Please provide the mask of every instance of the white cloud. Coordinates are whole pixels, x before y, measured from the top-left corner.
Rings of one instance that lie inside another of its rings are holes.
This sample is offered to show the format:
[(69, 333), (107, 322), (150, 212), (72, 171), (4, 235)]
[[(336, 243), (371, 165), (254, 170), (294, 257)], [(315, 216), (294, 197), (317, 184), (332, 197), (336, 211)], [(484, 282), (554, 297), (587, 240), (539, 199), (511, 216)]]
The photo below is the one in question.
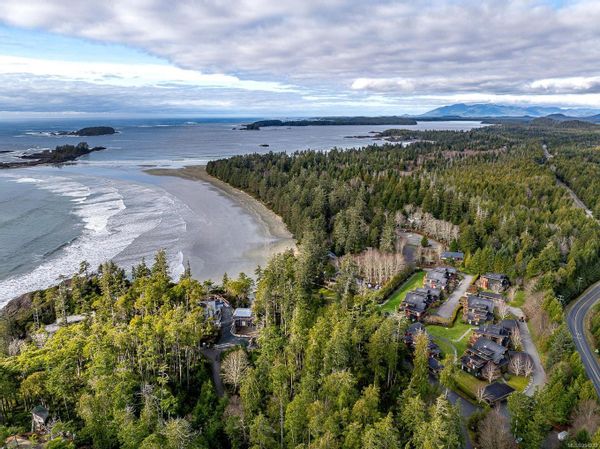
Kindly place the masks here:
[(9, 76), (19, 73), (112, 87), (115, 97), (122, 87), (146, 88), (135, 95), (157, 94), (159, 86), (165, 89), (164, 95), (181, 95), (184, 87), (195, 89), (187, 104), (243, 107), (249, 110), (322, 110), (342, 113), (353, 108), (382, 108), (389, 112), (412, 112), (454, 101), (536, 102), (546, 104), (600, 106), (597, 95), (600, 88), (600, 1), (578, 0), (557, 8), (542, 0), (443, 0), (400, 2), (393, 0), (335, 0), (329, 1), (233, 0), (229, 3), (216, 0), (125, 0), (101, 2), (94, 0), (1, 0), (0, 21), (13, 26), (35, 28), (91, 40), (131, 46), (167, 60), (170, 64), (124, 64), (60, 62), (45, 60), (42, 54), (36, 59), (0, 57), (0, 73)]
[(241, 80), (237, 77), (223, 74), (206, 74), (193, 70), (188, 70), (165, 64), (148, 64), (96, 63), (69, 61), (51, 60), (0, 55), (0, 74), (26, 74), (38, 76), (57, 77), (66, 80), (86, 81), (97, 84), (134, 87), (167, 84), (179, 84), (210, 88), (230, 88), (250, 90), (261, 90), (273, 92), (288, 92), (296, 90), (293, 86), (281, 84), (277, 82), (263, 81)]

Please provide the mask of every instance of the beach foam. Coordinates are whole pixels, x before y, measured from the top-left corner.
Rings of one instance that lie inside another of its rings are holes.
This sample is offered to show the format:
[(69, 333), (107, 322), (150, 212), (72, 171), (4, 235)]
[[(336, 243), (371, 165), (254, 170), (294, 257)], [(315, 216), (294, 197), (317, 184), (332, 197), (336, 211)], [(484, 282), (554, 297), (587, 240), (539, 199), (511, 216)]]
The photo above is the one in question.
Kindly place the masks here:
[[(183, 271), (183, 255), (178, 247), (179, 236), (185, 232), (185, 223), (180, 212), (183, 206), (172, 196), (159, 189), (112, 179), (75, 176), (39, 176), (35, 177), (14, 177), (14, 183), (33, 183), (36, 187), (70, 199), (73, 204), (72, 213), (80, 220), (81, 232), (78, 237), (48, 257), (41, 260), (39, 265), (29, 272), (0, 281), (0, 308), (9, 300), (26, 292), (49, 287), (59, 282), (61, 277), (68, 277), (77, 272), (81, 261), (87, 260), (94, 269), (104, 262), (111, 259), (125, 268), (129, 268), (134, 263), (139, 263), (141, 257), (151, 258), (158, 248), (166, 248), (172, 275), (179, 276)], [(142, 245), (135, 243), (148, 234), (146, 243)], [(153, 245), (147, 244), (148, 239)]]

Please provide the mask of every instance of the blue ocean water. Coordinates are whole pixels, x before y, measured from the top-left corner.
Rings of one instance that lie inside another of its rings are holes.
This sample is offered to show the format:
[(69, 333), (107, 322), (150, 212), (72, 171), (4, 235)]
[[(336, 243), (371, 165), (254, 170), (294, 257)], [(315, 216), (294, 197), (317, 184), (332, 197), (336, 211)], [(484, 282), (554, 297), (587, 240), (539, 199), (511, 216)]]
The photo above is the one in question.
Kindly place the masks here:
[[(190, 260), (195, 276), (201, 279), (220, 277), (225, 271), (234, 275), (239, 271), (252, 272), (257, 263), (264, 264), (268, 246), (274, 242), (257, 218), (207, 184), (174, 178), (150, 176), (143, 171), (150, 167), (178, 167), (205, 163), (210, 160), (245, 153), (359, 147), (375, 141), (371, 139), (348, 138), (386, 129), (391, 126), (350, 126), (265, 128), (258, 131), (242, 131), (239, 126), (254, 119), (150, 119), (100, 120), (63, 119), (0, 122), (0, 161), (16, 160), (19, 155), (64, 144), (85, 141), (91, 146), (106, 146), (106, 150), (87, 155), (75, 163), (56, 167), (45, 166), (17, 169), (0, 170), (0, 306), (19, 294), (51, 285), (61, 277), (74, 274), (82, 260), (87, 260), (94, 267), (110, 258), (127, 267), (145, 257), (150, 259), (159, 247), (167, 250), (173, 274), (181, 272), (184, 260)], [(99, 125), (113, 126), (119, 131), (115, 135), (91, 137), (53, 136), (53, 132)], [(401, 126), (410, 129), (450, 129), (465, 130), (480, 126), (479, 122), (422, 122), (415, 126)]]

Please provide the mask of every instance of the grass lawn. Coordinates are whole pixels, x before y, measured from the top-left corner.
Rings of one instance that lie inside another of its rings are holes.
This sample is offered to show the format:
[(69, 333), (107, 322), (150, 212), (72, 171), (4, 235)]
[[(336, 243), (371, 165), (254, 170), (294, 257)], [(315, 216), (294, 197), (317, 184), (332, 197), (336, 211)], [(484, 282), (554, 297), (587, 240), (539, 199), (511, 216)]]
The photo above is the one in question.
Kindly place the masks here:
[(510, 305), (516, 307), (522, 307), (524, 303), (526, 298), (525, 293), (523, 290), (518, 290), (515, 294), (514, 300), (510, 302)]
[[(443, 354), (443, 356), (454, 356), (454, 351), (453, 349), (454, 345), (446, 340), (433, 336), (433, 340), (439, 347)], [(457, 356), (460, 357), (460, 353), (457, 353)]]
[(425, 276), (425, 271), (421, 271), (414, 274), (392, 294), (389, 298), (381, 307), (383, 312), (395, 312), (400, 304), (403, 300), (408, 292), (423, 286), (423, 280)]
[[(434, 325), (427, 325), (426, 328), (427, 332), (434, 337), (442, 337), (450, 340), (452, 345), (456, 348), (458, 357), (462, 355), (466, 349), (467, 345), (469, 341), (471, 332), (469, 332), (459, 341), (457, 341), (465, 332), (470, 331), (474, 328), (474, 326), (464, 323), (458, 317), (452, 327), (446, 327)], [(440, 338), (436, 342), (442, 341)], [(442, 347), (441, 343), (439, 347)]]
[(524, 376), (511, 376), (509, 380), (506, 381), (507, 384), (516, 390), (520, 392), (521, 392), (526, 388), (529, 383), (529, 378)]
[(482, 386), (485, 387), (488, 382), (482, 381), (471, 375), (459, 369), (455, 376), (455, 380), (458, 388), (472, 399), (477, 401), (477, 392), (478, 388)]

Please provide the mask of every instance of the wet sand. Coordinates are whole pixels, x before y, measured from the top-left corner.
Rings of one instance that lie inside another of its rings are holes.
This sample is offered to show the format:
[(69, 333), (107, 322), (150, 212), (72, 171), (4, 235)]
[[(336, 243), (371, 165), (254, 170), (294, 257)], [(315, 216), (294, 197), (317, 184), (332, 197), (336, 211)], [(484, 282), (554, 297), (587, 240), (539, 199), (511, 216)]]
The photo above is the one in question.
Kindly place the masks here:
[[(202, 183), (226, 198), (239, 207), (250, 216), (251, 221), (259, 228), (262, 243), (255, 242), (247, 242), (251, 248), (241, 249), (239, 256), (245, 260), (244, 266), (254, 262), (254, 268), (259, 264), (264, 265), (272, 255), (290, 249), (296, 249), (296, 242), (281, 218), (263, 204), (248, 194), (208, 174), (204, 166), (189, 166), (184, 168), (174, 169), (153, 169), (143, 170), (148, 174), (157, 176), (172, 177)], [(196, 191), (188, 185), (184, 185), (180, 182), (162, 185), (169, 191), (189, 204), (197, 203), (190, 198), (196, 194), (201, 196), (202, 186)], [(206, 249), (201, 244), (196, 245), (192, 244), (193, 252), (206, 261), (206, 254), (202, 254)], [(232, 267), (225, 270), (230, 274), (234, 274), (240, 260), (236, 260)], [(218, 243), (225, 248), (232, 244), (229, 240)], [(244, 235), (236, 235), (235, 237), (244, 240)], [(227, 226), (227, 223), (221, 222), (221, 226)], [(211, 274), (215, 274), (213, 270), (207, 269)], [(245, 238), (254, 239), (250, 235)], [(238, 241), (239, 246), (244, 246)], [(204, 269), (208, 268), (205, 264)]]

